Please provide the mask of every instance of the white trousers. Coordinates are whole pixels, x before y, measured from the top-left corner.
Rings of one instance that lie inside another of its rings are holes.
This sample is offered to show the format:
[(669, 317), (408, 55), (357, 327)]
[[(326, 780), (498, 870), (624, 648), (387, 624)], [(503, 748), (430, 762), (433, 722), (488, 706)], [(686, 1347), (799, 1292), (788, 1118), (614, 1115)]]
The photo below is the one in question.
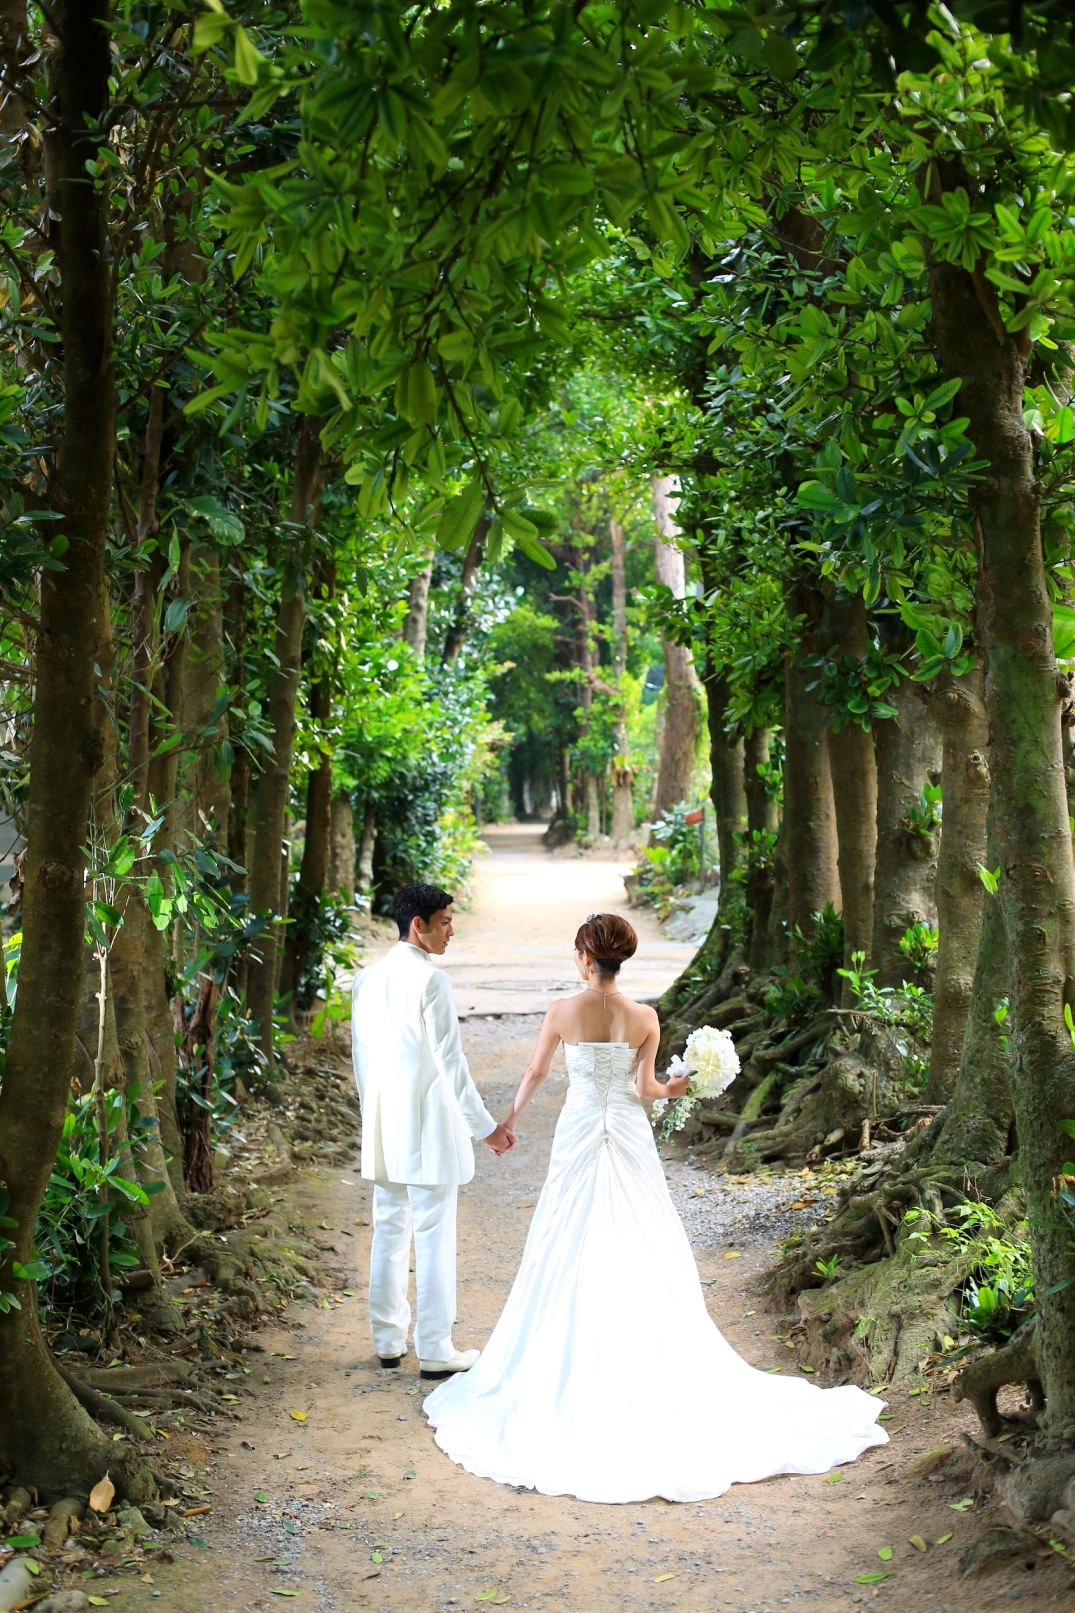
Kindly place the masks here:
[(377, 1183), (373, 1194), (373, 1227), (368, 1308), (372, 1335), (380, 1358), (393, 1358), (405, 1352), (411, 1315), (408, 1299), (409, 1251), (414, 1239), (417, 1311), (414, 1340), (418, 1360), (445, 1361), (453, 1355), (452, 1329), (456, 1310), (456, 1186), (424, 1186)]

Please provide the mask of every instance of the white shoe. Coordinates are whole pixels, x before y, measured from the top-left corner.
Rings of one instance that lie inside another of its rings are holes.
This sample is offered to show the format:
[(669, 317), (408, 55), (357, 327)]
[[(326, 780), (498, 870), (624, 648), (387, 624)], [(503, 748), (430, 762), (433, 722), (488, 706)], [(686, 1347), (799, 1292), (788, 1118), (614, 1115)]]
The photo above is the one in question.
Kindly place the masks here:
[(448, 1378), (456, 1373), (468, 1371), (479, 1360), (480, 1352), (477, 1348), (463, 1351), (457, 1351), (447, 1360), (419, 1360), (420, 1378), (428, 1380)]

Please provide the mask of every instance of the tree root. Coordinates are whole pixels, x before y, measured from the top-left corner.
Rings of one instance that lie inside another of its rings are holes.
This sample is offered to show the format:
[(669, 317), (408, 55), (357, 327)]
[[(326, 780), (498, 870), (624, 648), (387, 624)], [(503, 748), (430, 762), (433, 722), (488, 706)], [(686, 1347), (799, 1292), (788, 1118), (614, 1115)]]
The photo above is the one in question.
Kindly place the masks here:
[[(962, 1372), (953, 1385), (954, 1401), (971, 1400), (985, 1435), (993, 1439), (1002, 1431), (1005, 1421), (1026, 1423), (1035, 1427), (1045, 1404), (1041, 1373), (1036, 1316), (1030, 1316), (1019, 1328), (1007, 1344), (974, 1362)], [(1000, 1414), (997, 1405), (998, 1389), (1011, 1384), (1025, 1384), (1031, 1397), (1031, 1407), (1025, 1412), (1012, 1416)]]
[(103, 1421), (122, 1428), (139, 1439), (153, 1440), (153, 1430), (145, 1421), (115, 1401), (102, 1395), (54, 1361), (54, 1365), (60, 1376), (86, 1411), (97, 1421)]
[(860, 1383), (897, 1382), (918, 1378), (923, 1360), (937, 1349), (941, 1338), (958, 1327), (955, 1298), (973, 1266), (973, 1257), (960, 1252), (945, 1255), (935, 1250), (917, 1258), (903, 1245), (893, 1258), (880, 1259), (848, 1271), (822, 1288), (812, 1287), (799, 1292), (798, 1307), (806, 1330), (801, 1359), (818, 1370), (829, 1370)]

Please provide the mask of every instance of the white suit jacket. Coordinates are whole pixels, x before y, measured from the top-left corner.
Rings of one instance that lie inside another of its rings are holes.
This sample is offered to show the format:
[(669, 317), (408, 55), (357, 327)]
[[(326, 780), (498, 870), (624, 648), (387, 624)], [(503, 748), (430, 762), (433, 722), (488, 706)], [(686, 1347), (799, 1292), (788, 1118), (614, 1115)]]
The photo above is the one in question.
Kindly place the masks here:
[(460, 1043), (459, 1028), (449, 977), (421, 949), (401, 941), (382, 959), (361, 971), (354, 981), (352, 1017), (353, 1064), (363, 1117), (361, 1175), (376, 1182), (421, 1185), (462, 1185), (472, 1180), (475, 1166), (472, 1139), (488, 1136), (496, 1126), (474, 1084)]

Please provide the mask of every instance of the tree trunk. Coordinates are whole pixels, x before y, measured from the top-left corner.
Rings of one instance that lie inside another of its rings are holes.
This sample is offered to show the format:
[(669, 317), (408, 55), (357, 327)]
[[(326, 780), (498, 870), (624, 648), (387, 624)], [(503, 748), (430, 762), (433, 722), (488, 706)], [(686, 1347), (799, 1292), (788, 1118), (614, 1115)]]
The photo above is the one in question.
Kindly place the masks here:
[[(184, 1189), (182, 1170), (183, 1145), (176, 1107), (176, 1054), (173, 1023), (168, 990), (168, 964), (164, 934), (148, 923), (144, 928), (145, 966), (143, 985), (150, 1074), (156, 1090), (161, 1142), (165, 1155), (173, 1196)], [(155, 841), (159, 874), (167, 891), (171, 886), (170, 864), (163, 858), (174, 850), (176, 818), (176, 791), (180, 745), (161, 748), (184, 729), (183, 695), (187, 641), (185, 630), (181, 630), (169, 646), (163, 668), (154, 684), (158, 702), (151, 720), (152, 753), (148, 772), (149, 796), (164, 812), (164, 820)], [(180, 553), (177, 582), (180, 597), (188, 597), (190, 546), (185, 544)]]
[[(256, 940), (247, 969), (247, 1009), (260, 1023), (260, 1045), (271, 1067), (274, 1055), (273, 1016), (281, 912), (280, 871), (289, 793), (289, 781), (301, 663), (302, 636), (305, 617), (305, 595), (297, 580), (292, 585), (284, 584), (277, 617), (275, 641), (276, 665), (270, 679), (268, 705), (274, 752), (262, 771), (257, 788), (255, 841), (250, 876), (250, 912), (271, 915), (269, 924)], [(306, 416), (301, 425), (295, 463), (291, 516), (294, 526), (308, 526), (320, 492), (320, 443), (315, 418)]]
[[(828, 743), (838, 847), (838, 867), (844, 919), (844, 968), (851, 968), (852, 955), (859, 951), (869, 957), (873, 942), (875, 857), (877, 840), (877, 772), (872, 733), (851, 721), (837, 731), (830, 725)], [(852, 655), (860, 662), (866, 651), (866, 610), (861, 596), (843, 602), (832, 596), (827, 600), (823, 630), (827, 652), (835, 656)], [(845, 979), (842, 992), (845, 1007), (853, 1001)]]
[[(874, 724), (874, 742), (877, 767), (877, 847), (874, 894), (874, 923), (871, 956), (878, 986), (898, 986), (915, 974), (898, 945), (906, 930), (917, 922), (935, 924), (936, 831), (921, 834), (912, 827), (912, 812), (920, 806), (921, 793), (926, 782), (936, 783), (940, 778), (941, 748), (937, 727), (923, 686), (905, 677), (884, 696), (898, 714)], [(899, 623), (881, 628), (883, 648), (896, 654), (909, 643), (905, 628)]]
[(330, 812), (330, 835), (329, 888), (341, 895), (349, 906), (353, 904), (355, 892), (356, 850), (353, 809), (350, 797), (342, 793), (332, 797)]
[(427, 638), (428, 604), (433, 567), (433, 557), (431, 553), (425, 566), (410, 581), (408, 588), (408, 610), (404, 619), (402, 634), (404, 642), (412, 648), (420, 661), (424, 658)]
[(753, 975), (762, 974), (767, 967), (769, 955), (769, 925), (773, 902), (775, 844), (780, 822), (778, 801), (767, 789), (763, 774), (769, 763), (770, 736), (768, 729), (758, 728), (744, 740), (744, 776), (748, 833), (750, 837), (749, 860), (750, 869), (746, 889), (746, 900), (751, 916), (748, 960)]
[(226, 693), (224, 662), (223, 619), (219, 557), (215, 550), (198, 544), (191, 553), (191, 608), (188, 616), (189, 640), (184, 666), (183, 719), (187, 743), (193, 753), (192, 761), (184, 769), (184, 783), (190, 792), (179, 810), (182, 827), (194, 842), (209, 841), (223, 845), (227, 838), (229, 794), (220, 748), (227, 736), (227, 711), (218, 711), (222, 693)]
[(973, 489), (979, 550), (976, 629), (987, 667), (985, 691), (990, 737), (989, 763), (1002, 903), (1011, 966), (1012, 1090), (1019, 1141), (1019, 1163), (1033, 1250), (1040, 1353), (1049, 1434), (1067, 1439), (1075, 1430), (1075, 1283), (1052, 1291), (1075, 1275), (1071, 1233), (1057, 1210), (1052, 1187), (1072, 1151), (1059, 1122), (1062, 1117), (1075, 1118), (1075, 1056), (1063, 1012), (1074, 995), (1075, 876), (1064, 774), (1061, 712), (1067, 684), (1057, 676), (1040, 527), (1041, 484), (1036, 480), (1032, 442), (1023, 421), (1024, 385), (1032, 348), (1026, 328), (1013, 335), (1004, 332), (991, 285), (951, 264), (931, 263), (932, 327), (946, 374), (964, 382), (954, 407), (967, 415), (976, 455), (989, 463), (989, 476)]
[(932, 700), (942, 737), (942, 793), (943, 813), (936, 879), (937, 920), (939, 933), (929, 1081), (925, 1102), (938, 1105), (948, 1101), (959, 1071), (978, 953), (985, 893), (977, 869), (987, 861), (986, 834), (990, 789), (987, 761), (988, 727), (983, 700), (983, 672), (978, 666), (957, 680), (945, 674), (933, 691)]
[(597, 774), (585, 769), (583, 775), (587, 817), (587, 836), (591, 843), (596, 844), (600, 838), (601, 831), (600, 814), (600, 805)]
[(610, 522), (611, 546), (612, 632), (613, 674), (619, 701), (616, 718), (615, 741), (616, 752), (612, 764), (612, 805), (610, 837), (615, 846), (626, 846), (634, 831), (633, 773), (629, 764), (626, 710), (624, 700), (623, 680), (626, 673), (628, 648), (626, 604), (625, 537), (623, 527), (613, 518)]
[(828, 750), (828, 732), (824, 725), (822, 706), (806, 685), (814, 681), (814, 674), (800, 665), (805, 644), (788, 654), (785, 681), (786, 717), (785, 721), (784, 824), (786, 847), (789, 928), (809, 938), (814, 928), (814, 916), (829, 902), (840, 909), (841, 901), (837, 856), (836, 822)]
[(356, 890), (363, 895), (372, 897), (374, 878), (374, 856), (376, 844), (376, 807), (368, 801), (364, 807), (362, 832), (360, 841), (357, 865)]
[[(698, 715), (693, 664), (690, 650), (671, 641), (664, 641), (664, 720), (661, 737), (654, 811), (658, 815), (689, 797), (697, 737)], [(675, 477), (653, 477), (651, 481), (654, 518), (658, 531), (654, 547), (656, 581), (669, 587), (678, 599), (685, 593), (685, 568), (682, 552), (674, 543), (679, 531), (672, 518), (679, 499), (675, 496), (678, 483)]]
[[(133, 645), (128, 748), (128, 775), (134, 790), (134, 806), (144, 811), (148, 810), (151, 694), (156, 648), (156, 596), (162, 573), (162, 557), (155, 553), (146, 565), (143, 552), (141, 569), (135, 574), (131, 608)], [(137, 535), (141, 552), (157, 532), (156, 504), (163, 433), (164, 389), (153, 386), (150, 396), (144, 442), (143, 467), (138, 498)]]
[[(292, 921), (288, 926), (280, 983), (281, 997), (290, 993), (293, 1007), (309, 1007), (309, 1003), (298, 1001), (313, 942), (313, 932), (318, 910), (328, 885), (331, 834), (332, 762), (330, 752), (322, 749), (318, 766), (310, 772), (307, 783), (305, 834), (296, 892), (292, 909)], [(331, 713), (331, 676), (328, 668), (324, 668), (321, 675), (311, 686), (309, 703), (311, 717), (321, 730), (327, 729)]]
[(27, 811), (27, 835), (19, 989), (8, 1043), (0, 1112), (0, 1178), (9, 1188), (12, 1250), (0, 1259), (0, 1282), (22, 1305), (0, 1316), (0, 1467), (11, 1479), (52, 1494), (86, 1493), (110, 1466), (118, 1491), (143, 1499), (152, 1494), (152, 1480), (136, 1456), (121, 1456), (81, 1408), (51, 1363), (38, 1322), (35, 1286), (12, 1275), (11, 1260), (30, 1261), (35, 1219), (56, 1157), (74, 1065), (75, 1035), (82, 982), (84, 863), (92, 782), (102, 758), (102, 738), (95, 721), (95, 661), (98, 651), (115, 434), (110, 263), (107, 247), (107, 191), (86, 180), (86, 162), (96, 160), (108, 104), (111, 62), (105, 0), (57, 0), (49, 15), (59, 41), (56, 144), (61, 188), (59, 263), (64, 397), (62, 435), (50, 495), (70, 541), (62, 571), (50, 573), (41, 595)]
[(928, 1098), (929, 1103), (949, 1100), (930, 1158), (958, 1163), (971, 1177), (1000, 1164), (1008, 1151), (1012, 1117), (1009, 1040), (1010, 1021), (998, 1024), (994, 1011), (1009, 993), (1010, 971), (1002, 905), (997, 897), (985, 897), (981, 913), (972, 986), (964, 1009), (965, 1029), (951, 1092), (944, 1098)]
[(453, 624), (447, 635), (442, 655), (442, 665), (449, 666), (456, 660), (464, 642), (469, 628), (469, 613), (471, 601), (485, 553), (485, 547), (490, 525), (490, 518), (487, 512), (483, 512), (478, 521), (468, 547), (462, 570), (459, 595)]

